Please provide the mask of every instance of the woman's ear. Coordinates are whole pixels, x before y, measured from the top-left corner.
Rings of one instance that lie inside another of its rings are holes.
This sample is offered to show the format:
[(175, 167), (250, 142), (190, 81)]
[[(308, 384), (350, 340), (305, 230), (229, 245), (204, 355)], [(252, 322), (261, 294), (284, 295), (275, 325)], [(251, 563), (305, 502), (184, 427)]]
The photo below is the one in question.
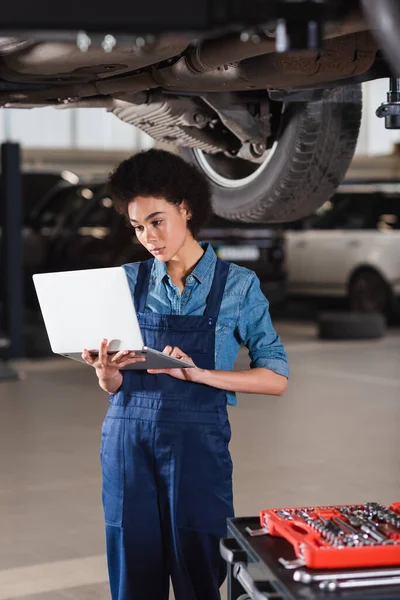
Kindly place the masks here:
[(192, 216), (191, 212), (186, 201), (183, 201), (180, 206), (180, 208), (187, 221), (191, 220)]

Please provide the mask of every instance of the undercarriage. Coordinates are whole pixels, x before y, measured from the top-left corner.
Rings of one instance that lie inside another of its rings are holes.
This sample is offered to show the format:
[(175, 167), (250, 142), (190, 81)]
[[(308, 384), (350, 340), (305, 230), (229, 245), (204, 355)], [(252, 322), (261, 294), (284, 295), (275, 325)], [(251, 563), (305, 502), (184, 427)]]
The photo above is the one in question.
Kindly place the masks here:
[[(270, 198), (260, 204), (260, 188), (256, 204), (253, 195), (248, 206), (223, 207), (217, 198), (228, 189), (247, 198), (250, 187), (262, 174), (269, 179), (277, 152), (291, 120), (307, 130), (303, 115), (310, 112), (322, 119), (321, 104), (339, 103), (341, 114), (334, 135), (340, 135), (342, 126), (348, 129), (346, 148), (338, 149), (345, 156), (331, 177), (331, 192), (344, 174), (354, 151), (361, 114), (360, 84), (364, 81), (394, 75), (376, 38), (371, 32), (370, 1), (325, 0), (222, 2), (207, 3), (200, 0), (193, 4), (186, 2), (148, 2), (123, 8), (116, 3), (95, 9), (72, 2), (62, 20), (56, 21), (39, 1), (33, 6), (25, 2), (5, 7), (0, 26), (0, 106), (7, 108), (28, 108), (52, 106), (58, 109), (93, 107), (102, 108), (151, 135), (156, 142), (171, 144), (183, 149), (185, 156), (203, 170), (214, 186), (215, 209), (222, 216), (241, 219), (277, 221), (299, 218), (317, 206), (317, 200), (302, 205), (299, 198), (285, 196), (278, 212)], [(321, 138), (314, 151), (320, 154), (325, 124), (320, 121)], [(397, 111), (396, 96), (390, 96), (390, 110), (393, 114)], [(386, 126), (396, 126), (398, 118), (385, 119)], [(292, 132), (292, 146), (302, 141)], [(274, 190), (283, 182), (276, 180)], [(332, 115), (339, 112), (331, 106)]]

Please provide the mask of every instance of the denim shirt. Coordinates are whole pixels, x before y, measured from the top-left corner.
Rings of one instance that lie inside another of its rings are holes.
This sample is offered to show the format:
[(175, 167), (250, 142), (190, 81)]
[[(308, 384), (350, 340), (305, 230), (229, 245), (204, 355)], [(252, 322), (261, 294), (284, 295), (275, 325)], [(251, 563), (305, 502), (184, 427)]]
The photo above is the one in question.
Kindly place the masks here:
[[(215, 355), (215, 369), (220, 370), (232, 370), (241, 344), (249, 349), (250, 368), (266, 368), (286, 377), (289, 376), (287, 357), (282, 344), (273, 327), (269, 312), (269, 304), (261, 290), (259, 280), (253, 271), (231, 263), (226, 283), (225, 290), (216, 326)], [(166, 264), (155, 260), (152, 269), (145, 311), (164, 314), (200, 316), (204, 314), (207, 298), (211, 288), (217, 257), (211, 245), (202, 243), (205, 252), (193, 271), (186, 279), (186, 284), (182, 292), (173, 283), (166, 269)], [(131, 292), (133, 297), (140, 262), (122, 265), (126, 272)], [(227, 402), (231, 405), (236, 405), (236, 393), (227, 391)]]

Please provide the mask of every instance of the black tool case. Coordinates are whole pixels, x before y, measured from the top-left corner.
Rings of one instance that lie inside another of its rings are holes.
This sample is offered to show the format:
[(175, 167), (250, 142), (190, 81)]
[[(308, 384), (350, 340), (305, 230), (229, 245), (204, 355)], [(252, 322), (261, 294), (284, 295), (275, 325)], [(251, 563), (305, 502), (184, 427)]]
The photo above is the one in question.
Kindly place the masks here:
[[(252, 536), (248, 533), (248, 529), (253, 531), (260, 529), (260, 517), (243, 517), (228, 519), (228, 537), (221, 540), (220, 544), (221, 554), (227, 563), (228, 575), (228, 600), (244, 600), (248, 598), (252, 600), (384, 600), (400, 600), (400, 585), (393, 585), (382, 587), (355, 588), (350, 590), (324, 591), (320, 589), (317, 584), (307, 584), (299, 583), (293, 580), (294, 570), (287, 570), (279, 561), (280, 557), (292, 562), (296, 558), (292, 545), (282, 538), (268, 535)], [(315, 574), (319, 571), (311, 570)]]

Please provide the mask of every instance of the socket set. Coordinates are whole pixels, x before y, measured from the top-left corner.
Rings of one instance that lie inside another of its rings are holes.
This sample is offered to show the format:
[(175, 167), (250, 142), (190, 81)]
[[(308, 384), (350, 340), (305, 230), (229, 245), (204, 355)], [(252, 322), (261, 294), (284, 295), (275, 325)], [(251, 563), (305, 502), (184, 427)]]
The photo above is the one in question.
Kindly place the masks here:
[(307, 567), (313, 569), (326, 569), (386, 567), (400, 564), (400, 501), (387, 506), (374, 502), (361, 505), (347, 505), (285, 508), (264, 510), (260, 512), (261, 531), (270, 535), (282, 537), (293, 546), (297, 559), (293, 561), (281, 561), (286, 568)]

